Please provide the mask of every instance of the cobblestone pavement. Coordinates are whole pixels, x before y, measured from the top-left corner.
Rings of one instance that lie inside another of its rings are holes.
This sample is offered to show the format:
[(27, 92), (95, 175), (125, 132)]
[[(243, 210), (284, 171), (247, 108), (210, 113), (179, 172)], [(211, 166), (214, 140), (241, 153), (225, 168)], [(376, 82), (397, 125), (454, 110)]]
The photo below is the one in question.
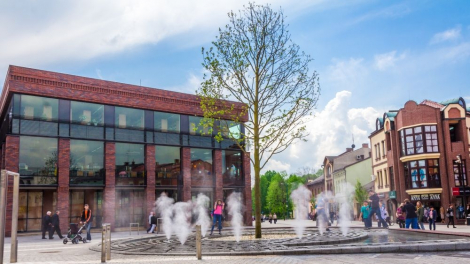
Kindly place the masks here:
[[(410, 264), (417, 263), (424, 263), (428, 264), (453, 262), (462, 263), (470, 263), (470, 252), (458, 251), (447, 252), (443, 251), (434, 253), (399, 254), (395, 253), (389, 254), (348, 254), (314, 255), (270, 256), (266, 255), (258, 256), (203, 256), (203, 259), (199, 261), (194, 257), (163, 257), (148, 255), (140, 256), (132, 255), (112, 254), (112, 260), (107, 263), (130, 263), (134, 264), (145, 263), (207, 263), (226, 264), (239, 263), (243, 264), (256, 263), (319, 263), (326, 264), (347, 263), (356, 264), (363, 263), (368, 264), (387, 263), (391, 262), (395, 264), (398, 263)], [(40, 239), (40, 236), (22, 236), (18, 237), (18, 263), (22, 264), (27, 263), (42, 263), (46, 264), (71, 263), (83, 264), (92, 263), (101, 263), (100, 252), (91, 251), (89, 247), (96, 246), (100, 243), (99, 234), (94, 233), (92, 243), (85, 244), (81, 243), (76, 245), (69, 243), (65, 246), (59, 239), (47, 240)], [(130, 238), (141, 238), (150, 236), (141, 232), (139, 236), (134, 233), (131, 237), (128, 232), (112, 232), (113, 239)], [(467, 233), (470, 232), (470, 227), (466, 226), (460, 226), (456, 229), (447, 229), (446, 226), (438, 226), (438, 230), (442, 231), (459, 232)], [(10, 263), (10, 238), (5, 238), (4, 263)], [(284, 227), (291, 226), (289, 221), (284, 222), (281, 226), (282, 221), (278, 221), (277, 227)], [(263, 223), (263, 228), (275, 227), (273, 225)], [(352, 224), (359, 227), (361, 223), (357, 222)]]

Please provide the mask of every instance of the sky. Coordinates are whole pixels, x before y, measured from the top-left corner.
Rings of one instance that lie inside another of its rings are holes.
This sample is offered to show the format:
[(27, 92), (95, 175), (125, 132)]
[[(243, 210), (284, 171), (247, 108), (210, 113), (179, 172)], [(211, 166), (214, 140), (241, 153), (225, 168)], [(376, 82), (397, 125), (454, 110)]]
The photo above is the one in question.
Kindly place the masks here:
[[(262, 171), (270, 169), (292, 173), (305, 166), (319, 170), (325, 155), (338, 155), (351, 146), (353, 138), (356, 146), (369, 142), (368, 136), (375, 128), (375, 120), (389, 110), (398, 110), (409, 100), (420, 102), (426, 99), (438, 102), (453, 98), (462, 97), (470, 104), (470, 1), (437, 1), (427, 0), (405, 1), (359, 0), (340, 1), (332, 0), (260, 0), (257, 4), (270, 4), (275, 9), (282, 7), (294, 43), (299, 45), (300, 49), (315, 58), (309, 67), (319, 73), (321, 94), (313, 116), (307, 124), (308, 141), (294, 144), (282, 153), (274, 156)], [(143, 86), (195, 94), (203, 75), (201, 48), (210, 46), (220, 28), (228, 23), (227, 12), (240, 10), (249, 1), (233, 0), (164, 1), (118, 0), (44, 1), (0, 1), (0, 78), (4, 79), (9, 64)]]

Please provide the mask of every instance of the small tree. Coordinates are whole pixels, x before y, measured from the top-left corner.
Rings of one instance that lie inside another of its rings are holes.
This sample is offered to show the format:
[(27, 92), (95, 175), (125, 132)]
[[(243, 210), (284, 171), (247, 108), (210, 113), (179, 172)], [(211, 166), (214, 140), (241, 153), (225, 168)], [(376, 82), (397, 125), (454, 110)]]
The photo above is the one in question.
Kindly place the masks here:
[(368, 193), (367, 191), (358, 180), (355, 186), (355, 193), (354, 197), (356, 201), (359, 205), (359, 206), (365, 201), (368, 199)]
[[(230, 138), (245, 152), (245, 143), (252, 143), (254, 148), (250, 157), (254, 172), (255, 206), (256, 221), (255, 238), (261, 238), (261, 228), (260, 215), (261, 209), (260, 172), (273, 155), (280, 153), (297, 140), (304, 140), (308, 134), (305, 128), (306, 117), (310, 115), (318, 100), (319, 94), (318, 76), (308, 68), (312, 58), (299, 50), (299, 46), (291, 42), (291, 36), (284, 21), (285, 17), (282, 10), (276, 12), (268, 5), (262, 6), (251, 3), (238, 13), (228, 12), (229, 24), (223, 29), (219, 29), (219, 34), (209, 50), (203, 50), (203, 65), (207, 72), (198, 92), (205, 119), (201, 122), (204, 127), (217, 129), (216, 139)], [(236, 124), (249, 117), (244, 127), (245, 131), (236, 129)], [(229, 98), (243, 103), (243, 107), (227, 101)]]

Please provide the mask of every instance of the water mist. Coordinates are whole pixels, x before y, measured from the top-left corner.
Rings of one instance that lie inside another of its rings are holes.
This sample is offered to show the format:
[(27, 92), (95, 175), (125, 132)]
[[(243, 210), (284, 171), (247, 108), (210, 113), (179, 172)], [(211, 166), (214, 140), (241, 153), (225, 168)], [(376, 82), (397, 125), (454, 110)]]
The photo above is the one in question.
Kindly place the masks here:
[(227, 200), (227, 205), (228, 213), (231, 217), (231, 225), (237, 242), (239, 242), (240, 241), (242, 225), (243, 221), (242, 211), (241, 194), (238, 192), (232, 192), (234, 193), (230, 194)]
[(353, 204), (352, 206), (353, 201), (354, 187), (349, 183), (343, 183), (340, 188), (341, 191), (335, 195), (336, 201), (339, 205), (339, 223), (342, 234), (346, 236), (348, 232), (351, 225), (351, 215)]
[(156, 207), (156, 210), (162, 219), (163, 220), (162, 227), (163, 230), (168, 241), (170, 240), (172, 233), (172, 222), (173, 212), (172, 208), (174, 201), (173, 199), (168, 197), (165, 193), (162, 193), (155, 203)]
[[(318, 229), (321, 235), (323, 235), (323, 234), (328, 227), (329, 220), (329, 203), (332, 202), (333, 198), (331, 192), (327, 191), (328, 192), (323, 192), (316, 196), (316, 202), (317, 206), (316, 210)], [(321, 210), (317, 207), (323, 207), (323, 210)]]
[(300, 185), (298, 188), (291, 193), (291, 198), (295, 206), (295, 227), (296, 233), (299, 239), (302, 238), (305, 228), (307, 223), (306, 222), (308, 214), (308, 208), (310, 201), (311, 193), (304, 185)]
[(192, 202), (178, 202), (172, 206), (173, 211), (173, 219), (172, 223), (174, 226), (174, 232), (183, 246), (184, 242), (185, 243), (191, 231), (191, 214)]
[(202, 237), (205, 237), (208, 230), (211, 224), (211, 220), (208, 214), (207, 209), (207, 205), (209, 204), (210, 200), (206, 195), (202, 194), (198, 194), (196, 202), (196, 205), (193, 211), (197, 216), (196, 225), (201, 225), (201, 231)]

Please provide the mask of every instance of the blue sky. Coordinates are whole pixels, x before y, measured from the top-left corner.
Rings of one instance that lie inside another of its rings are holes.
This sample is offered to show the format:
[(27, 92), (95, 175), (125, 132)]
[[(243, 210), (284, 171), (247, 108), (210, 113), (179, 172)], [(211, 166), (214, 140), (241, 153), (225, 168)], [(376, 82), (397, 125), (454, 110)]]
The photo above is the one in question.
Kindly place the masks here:
[[(390, 1), (368, 0), (334, 1), (297, 1), (278, 0), (274, 1), (257, 1), (257, 3), (271, 3), (274, 8), (282, 6), (292, 33), (292, 40), (315, 59), (310, 67), (319, 73), (322, 92), (315, 116), (307, 125), (311, 133), (308, 143), (297, 144), (272, 159), (267, 168), (293, 172), (302, 165), (318, 168), (323, 156), (340, 154), (350, 144), (353, 133), (357, 144), (368, 142), (367, 136), (372, 131), (375, 118), (390, 109), (399, 109), (409, 99), (419, 102), (425, 99), (440, 101), (461, 96), (470, 104), (470, 1)], [(212, 0), (186, 1), (39, 1), (1, 1), (0, 7), (0, 72), (3, 79), (9, 64), (42, 69), (101, 79), (178, 91), (193, 93), (202, 79), (201, 47), (208, 47), (217, 34), (217, 30), (228, 22), (226, 12), (242, 8), (243, 1), (216, 1)]]

